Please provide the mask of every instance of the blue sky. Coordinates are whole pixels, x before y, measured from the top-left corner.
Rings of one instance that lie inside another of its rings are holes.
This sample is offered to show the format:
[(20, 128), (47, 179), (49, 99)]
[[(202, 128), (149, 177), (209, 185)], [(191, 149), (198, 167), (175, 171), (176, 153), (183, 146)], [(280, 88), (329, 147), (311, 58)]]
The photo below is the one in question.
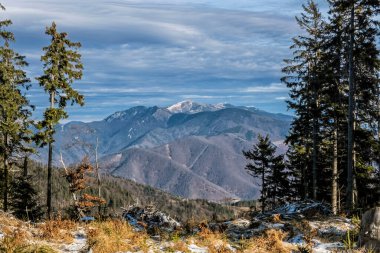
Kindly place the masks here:
[[(237, 105), (248, 105), (272, 112), (288, 113), (284, 100), (287, 96), (287, 88), (280, 83), (282, 60), (291, 56), (290, 50), (291, 38), (300, 32), (293, 17), (301, 12), (303, 0), (225, 0), (221, 1), (201, 0), (83, 0), (2, 0), (2, 4), (8, 9), (1, 16), (12, 19), (16, 42), (14, 46), (21, 54), (26, 55), (30, 65), (27, 70), (32, 79), (41, 74), (42, 65), (39, 61), (42, 52), (41, 48), (49, 43), (49, 38), (43, 34), (45, 27), (55, 20), (59, 30), (69, 32), (69, 39), (83, 43), (80, 51), (85, 68), (83, 80), (77, 82), (74, 86), (85, 95), (86, 104), (83, 108), (75, 107), (69, 109), (70, 120), (90, 121), (99, 120), (116, 111), (139, 105), (152, 105), (167, 106), (180, 101), (189, 99), (204, 103), (229, 103)], [(36, 118), (48, 103), (47, 96), (36, 83), (30, 93), (30, 101), (37, 106)]]

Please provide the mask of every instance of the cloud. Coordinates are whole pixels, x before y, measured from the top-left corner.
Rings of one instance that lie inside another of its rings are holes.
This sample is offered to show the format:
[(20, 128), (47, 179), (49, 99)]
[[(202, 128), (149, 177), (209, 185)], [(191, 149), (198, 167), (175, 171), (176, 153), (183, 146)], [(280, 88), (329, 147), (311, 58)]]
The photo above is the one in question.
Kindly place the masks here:
[[(206, 100), (211, 103), (225, 101), (234, 104), (247, 104), (251, 103), (263, 105), (274, 103), (276, 107), (268, 106), (272, 111), (284, 111), (286, 106), (280, 98), (286, 96), (287, 88), (278, 83), (281, 76), (282, 60), (290, 56), (291, 37), (300, 32), (293, 17), (301, 10), (301, 1), (297, 0), (282, 1), (265, 0), (225, 0), (221, 1), (201, 0), (149, 0), (145, 1), (129, 0), (84, 0), (80, 1), (68, 0), (62, 1), (40, 0), (2, 0), (8, 10), (3, 14), (15, 23), (12, 27), (16, 36), (16, 49), (26, 56), (31, 65), (27, 70), (32, 79), (42, 73), (40, 60), (41, 48), (49, 43), (49, 39), (44, 33), (45, 26), (55, 20), (60, 30), (68, 32), (71, 39), (82, 43), (81, 53), (85, 68), (83, 80), (73, 85), (86, 96), (86, 109), (73, 110), (73, 115), (91, 113), (95, 107), (100, 117), (114, 110), (122, 110), (137, 103), (160, 104), (175, 102), (184, 98)], [(47, 103), (46, 95), (39, 91), (37, 84), (30, 99), (42, 109)], [(251, 97), (255, 94), (267, 94), (266, 101), (255, 97), (253, 102), (246, 97), (247, 92)]]
[[(273, 83), (271, 84), (266, 86), (262, 86), (250, 87), (246, 88), (246, 91), (252, 93), (271, 93), (284, 92), (288, 91), (288, 89), (285, 84), (279, 83)], [(276, 99), (280, 99), (284, 97), (276, 97)]]

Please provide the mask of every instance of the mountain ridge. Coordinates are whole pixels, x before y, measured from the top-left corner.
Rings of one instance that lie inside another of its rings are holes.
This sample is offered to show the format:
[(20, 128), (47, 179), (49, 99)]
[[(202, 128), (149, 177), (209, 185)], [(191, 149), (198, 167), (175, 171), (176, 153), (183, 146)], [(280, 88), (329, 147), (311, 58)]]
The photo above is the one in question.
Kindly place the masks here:
[[(250, 149), (259, 134), (265, 135), (269, 134), (273, 142), (279, 145), (280, 151), (284, 151), (283, 141), (290, 126), (291, 117), (281, 114), (273, 114), (250, 107), (245, 107), (229, 105), (210, 105), (186, 101), (167, 107), (154, 107), (137, 106), (110, 115), (103, 120), (85, 123), (81, 122), (71, 122), (58, 127), (55, 137), (56, 141), (53, 157), (58, 166), (61, 152), (67, 164), (79, 162), (84, 156), (89, 156), (93, 161), (96, 148), (104, 173), (135, 180), (139, 183), (147, 184), (187, 198), (204, 198), (210, 200), (219, 200), (225, 198), (233, 198), (252, 199), (258, 196), (258, 185), (254, 179), (248, 175), (244, 168), (247, 162), (242, 154), (242, 150)], [(39, 160), (43, 160), (47, 153), (45, 148)]]

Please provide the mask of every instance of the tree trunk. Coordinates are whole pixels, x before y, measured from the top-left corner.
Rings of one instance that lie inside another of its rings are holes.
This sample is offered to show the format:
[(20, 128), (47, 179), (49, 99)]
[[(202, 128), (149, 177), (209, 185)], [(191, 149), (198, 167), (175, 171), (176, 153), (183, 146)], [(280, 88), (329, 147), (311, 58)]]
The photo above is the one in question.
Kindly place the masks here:
[(331, 201), (332, 211), (335, 216), (337, 213), (337, 205), (338, 185), (338, 142), (337, 127), (336, 125), (333, 134), (333, 157), (332, 176), (332, 184)]
[[(50, 219), (52, 218), (52, 157), (53, 147), (52, 140), (52, 136), (49, 136), (50, 140), (49, 139), (48, 150), (48, 169), (47, 188), (47, 218)], [(50, 95), (50, 103), (51, 101), (50, 107), (51, 109), (54, 108), (54, 100), (55, 94), (53, 91)], [(49, 127), (51, 131), (53, 127), (51, 124)]]
[(4, 155), (3, 167), (4, 165), (4, 183), (3, 200), (3, 208), (4, 212), (7, 212), (8, 210), (8, 188), (9, 172), (9, 168), (8, 157), (6, 153)]
[(266, 201), (266, 191), (264, 183), (265, 181), (264, 182), (265, 178), (265, 168), (263, 168), (262, 177), (262, 198), (261, 196), (262, 200), (262, 213), (266, 212), (265, 211), (266, 205), (265, 201), (266, 203), (265, 199)]
[[(99, 142), (98, 137), (96, 141), (95, 157), (97, 180), (98, 192), (98, 196), (100, 200), (101, 198), (101, 181), (99, 169), (98, 156), (98, 148)], [(101, 213), (101, 205), (99, 205), (98, 208), (98, 213), (100, 219)]]
[[(353, 198), (353, 205), (355, 206), (358, 202), (358, 192), (357, 188), (356, 171), (356, 160), (357, 156), (356, 149), (356, 144), (354, 140), (353, 143), (353, 160), (352, 158), (353, 164), (353, 176), (352, 174), (353, 180), (353, 190), (352, 194)], [(353, 131), (354, 133), (356, 129), (356, 120), (354, 116), (354, 120)], [(354, 114), (356, 114), (355, 112)]]
[(307, 167), (305, 166), (303, 166), (302, 171), (302, 178), (303, 192), (304, 190), (303, 195), (303, 200), (308, 199), (308, 190), (307, 175), (306, 177), (307, 171)]
[[(317, 198), (317, 133), (318, 123), (316, 115), (317, 100), (316, 102), (315, 100), (315, 105), (313, 119), (313, 140), (312, 165), (312, 197), (315, 201)], [(315, 98), (314, 99), (316, 100), (316, 94), (314, 94)]]
[(346, 201), (346, 207), (347, 211), (352, 211), (354, 207), (353, 188), (353, 143), (354, 143), (353, 139), (353, 135), (354, 115), (353, 116), (354, 108), (354, 83), (353, 55), (354, 33), (354, 1), (352, 1), (351, 13), (350, 24), (350, 31), (349, 56), (349, 97), (348, 120), (348, 131), (347, 135), (348, 139), (347, 147), (348, 145), (347, 158), (347, 178)]
[(48, 166), (47, 191), (47, 218), (50, 219), (52, 218), (52, 147), (52, 143), (49, 143), (48, 150)]
[(28, 175), (28, 156), (26, 156), (24, 157), (23, 172), (23, 177), (25, 177), (25, 179)]

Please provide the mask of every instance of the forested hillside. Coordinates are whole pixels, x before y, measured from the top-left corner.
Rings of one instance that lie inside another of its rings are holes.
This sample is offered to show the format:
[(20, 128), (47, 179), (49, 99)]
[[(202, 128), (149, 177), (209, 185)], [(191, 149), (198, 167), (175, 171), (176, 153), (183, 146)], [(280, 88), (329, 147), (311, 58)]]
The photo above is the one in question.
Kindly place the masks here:
[[(123, 211), (122, 207), (127, 209), (130, 205), (147, 206), (151, 205), (159, 210), (163, 211), (182, 222), (190, 222), (195, 220), (202, 221), (209, 221), (213, 219), (223, 220), (231, 218), (235, 216), (234, 208), (230, 206), (215, 203), (204, 200), (190, 200), (175, 196), (147, 185), (142, 185), (127, 179), (119, 178), (108, 175), (102, 175), (101, 178), (102, 183), (101, 192), (102, 197), (108, 201), (102, 208), (101, 212), (106, 217), (119, 217)], [(70, 210), (74, 207), (74, 202), (63, 170), (57, 168), (53, 170), (52, 178), (54, 183), (52, 190), (54, 198), (52, 203), (54, 215), (60, 215), (64, 217), (70, 217)], [(29, 164), (29, 171), (33, 185), (38, 193), (38, 201), (41, 206), (46, 202), (46, 196), (44, 192), (47, 173), (44, 165), (33, 162)], [(94, 195), (96, 195), (98, 190), (95, 178), (93, 174), (88, 174), (88, 187), (84, 192)]]

